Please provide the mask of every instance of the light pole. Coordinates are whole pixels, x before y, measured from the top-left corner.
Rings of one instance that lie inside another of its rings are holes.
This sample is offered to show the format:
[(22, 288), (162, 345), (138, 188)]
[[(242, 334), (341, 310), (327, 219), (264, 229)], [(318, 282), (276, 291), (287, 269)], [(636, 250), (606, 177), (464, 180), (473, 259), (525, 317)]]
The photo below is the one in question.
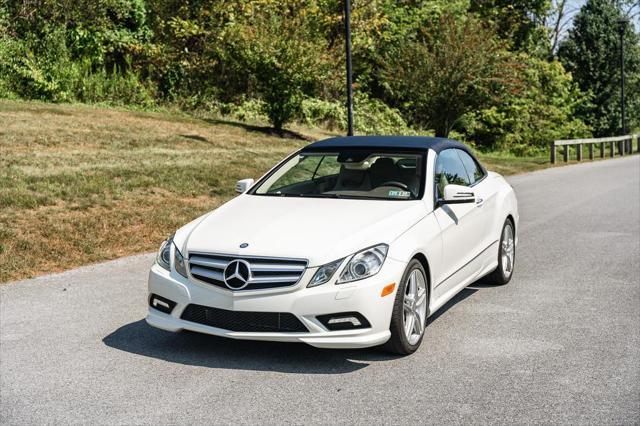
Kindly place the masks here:
[(621, 77), (620, 81), (621, 107), (621, 123), (622, 135), (626, 135), (627, 131), (626, 122), (626, 113), (625, 90), (625, 82), (624, 59), (624, 35), (626, 27), (627, 21), (624, 17), (618, 20), (619, 27), (620, 45), (620, 73)]
[(350, 19), (350, 0), (344, 0), (344, 11), (345, 33), (346, 61), (346, 72), (347, 104), (346, 102), (348, 118), (348, 136), (353, 136), (353, 99), (352, 76), (351, 51), (351, 42)]

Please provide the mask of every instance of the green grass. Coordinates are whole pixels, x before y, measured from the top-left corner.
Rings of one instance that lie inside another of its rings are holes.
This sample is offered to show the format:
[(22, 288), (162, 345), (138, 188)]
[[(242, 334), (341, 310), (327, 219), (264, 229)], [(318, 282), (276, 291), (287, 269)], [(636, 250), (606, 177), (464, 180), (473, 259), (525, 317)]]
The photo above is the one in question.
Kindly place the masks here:
[[(162, 112), (149, 113), (78, 105), (57, 105), (26, 102), (0, 101), (0, 252), (0, 282), (63, 270), (85, 264), (156, 249), (158, 244), (178, 227), (205, 212), (215, 208), (233, 196), (235, 182), (240, 178), (258, 177), (286, 155), (309, 142), (299, 138), (281, 138), (261, 128), (241, 123)], [(480, 155), (489, 169), (508, 174), (537, 169), (548, 165), (547, 157), (519, 158), (502, 154)], [(331, 134), (325, 131), (294, 126), (292, 130), (308, 139), (318, 139)]]

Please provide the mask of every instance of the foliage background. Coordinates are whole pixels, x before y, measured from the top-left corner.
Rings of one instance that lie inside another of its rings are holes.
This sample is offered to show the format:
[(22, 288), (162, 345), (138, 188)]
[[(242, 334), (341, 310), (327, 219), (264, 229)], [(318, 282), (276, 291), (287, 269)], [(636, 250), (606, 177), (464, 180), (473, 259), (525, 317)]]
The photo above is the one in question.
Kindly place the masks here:
[[(342, 0), (5, 0), (0, 5), (0, 98), (107, 104), (147, 109), (172, 108), (223, 115), (249, 121), (266, 121), (278, 131), (292, 122), (343, 130), (347, 125), (343, 104), (344, 47)], [(549, 26), (557, 2), (544, 0), (352, 0), (352, 18), (356, 132), (455, 135), (482, 150), (505, 150), (521, 155), (541, 150), (553, 139), (620, 134), (620, 116), (617, 19), (634, 11), (632, 1), (588, 0), (575, 17), (575, 24), (555, 49)], [(632, 24), (625, 29), (628, 122), (630, 130), (640, 127), (640, 51), (638, 32)]]

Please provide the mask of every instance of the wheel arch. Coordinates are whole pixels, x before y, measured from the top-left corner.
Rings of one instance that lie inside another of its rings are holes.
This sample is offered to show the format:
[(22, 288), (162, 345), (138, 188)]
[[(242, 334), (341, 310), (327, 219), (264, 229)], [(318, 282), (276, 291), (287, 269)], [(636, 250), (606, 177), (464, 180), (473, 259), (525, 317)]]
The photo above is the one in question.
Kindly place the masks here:
[(516, 226), (515, 219), (511, 213), (508, 213), (505, 219), (506, 220), (510, 220), (513, 226), (514, 233), (514, 237), (516, 233)]
[(433, 282), (432, 276), (431, 269), (429, 265), (429, 262), (425, 254), (421, 252), (416, 252), (411, 259), (411, 260), (415, 259), (419, 261), (423, 267), (426, 273), (427, 277), (427, 282), (429, 293), (429, 304), (427, 307), (428, 312), (431, 304), (431, 300), (433, 292), (432, 284)]

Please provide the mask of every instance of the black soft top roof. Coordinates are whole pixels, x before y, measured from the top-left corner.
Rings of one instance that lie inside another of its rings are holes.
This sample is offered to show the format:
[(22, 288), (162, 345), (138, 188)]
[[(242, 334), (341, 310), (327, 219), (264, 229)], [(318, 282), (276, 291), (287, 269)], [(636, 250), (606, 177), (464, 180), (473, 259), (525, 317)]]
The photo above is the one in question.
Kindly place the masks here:
[(337, 137), (321, 140), (311, 144), (302, 149), (305, 151), (309, 150), (314, 151), (328, 150), (340, 148), (379, 148), (404, 149), (425, 151), (431, 149), (437, 152), (450, 148), (457, 148), (469, 152), (468, 148), (460, 142), (450, 139), (436, 137), (416, 136), (347, 136), (345, 137)]

